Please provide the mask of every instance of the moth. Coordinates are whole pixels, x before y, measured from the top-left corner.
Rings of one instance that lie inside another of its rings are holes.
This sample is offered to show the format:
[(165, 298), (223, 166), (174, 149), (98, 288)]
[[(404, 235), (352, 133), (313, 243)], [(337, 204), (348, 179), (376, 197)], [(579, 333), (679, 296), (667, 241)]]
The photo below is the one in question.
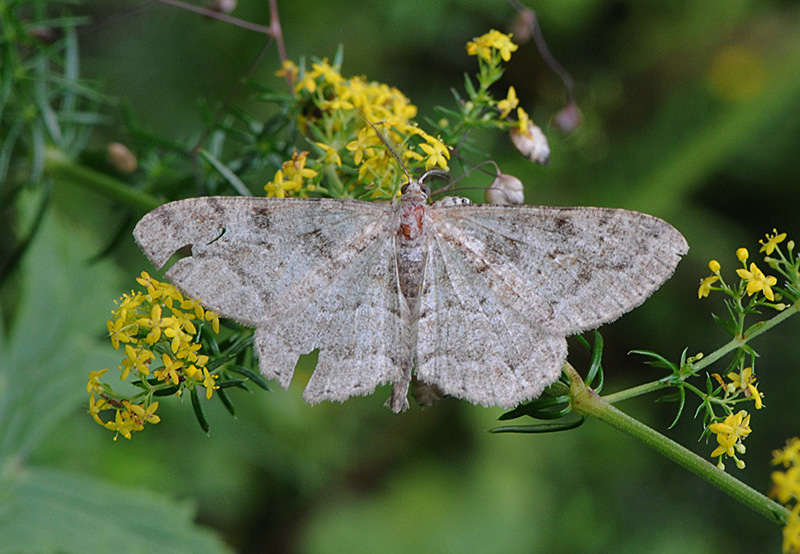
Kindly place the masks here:
[(288, 389), (299, 356), (319, 349), (318, 363), (302, 395), (310, 403), (370, 394), (381, 384), (393, 385), (388, 404), (395, 413), (408, 408), (407, 394), (412, 377), (447, 394), (479, 405), (509, 408), (533, 398), (558, 379), (567, 353), (566, 337), (608, 323), (640, 304), (669, 277), (688, 247), (684, 237), (668, 223), (653, 216), (618, 208), (477, 205), (464, 198), (447, 197), (429, 205), (425, 175), (404, 185), (400, 198), (390, 203), (318, 198), (199, 197), (167, 203), (144, 216), (134, 229), (136, 241), (153, 264), (160, 269), (178, 250), (191, 245), (191, 255), (178, 260), (165, 274), (180, 289), (219, 314), (255, 328), (255, 344), (261, 373)]

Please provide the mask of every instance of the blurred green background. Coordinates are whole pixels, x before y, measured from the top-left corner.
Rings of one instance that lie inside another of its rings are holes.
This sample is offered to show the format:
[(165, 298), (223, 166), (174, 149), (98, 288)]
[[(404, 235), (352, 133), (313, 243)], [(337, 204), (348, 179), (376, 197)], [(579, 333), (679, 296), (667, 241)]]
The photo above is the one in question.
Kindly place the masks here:
[[(388, 390), (341, 404), (306, 405), (299, 396), (312, 365), (302, 362), (290, 391), (234, 395), (239, 415), (233, 420), (216, 401), (209, 404), (210, 435), (199, 430), (188, 402), (161, 402), (162, 423), (117, 443), (86, 414), (85, 382), (88, 371), (118, 365), (120, 356), (103, 336), (113, 299), (132, 288), (138, 271), (152, 269), (130, 239), (102, 261), (88, 259), (102, 248), (123, 212), (98, 195), (67, 184), (57, 186), (43, 226), (16, 271), (13, 291), (0, 291), (4, 303), (0, 357), (0, 552), (170, 551), (267, 553), (402, 552), (710, 553), (779, 552), (780, 528), (637, 443), (593, 420), (571, 432), (549, 435), (490, 435), (502, 410), (476, 407), (451, 399), (397, 416), (382, 407)], [(563, 107), (564, 89), (529, 43), (515, 53), (501, 85), (514, 85), (523, 105), (551, 139), (551, 164), (543, 169), (520, 158), (504, 135), (487, 133), (483, 143), (503, 169), (524, 181), (528, 204), (624, 206), (666, 218), (684, 233), (692, 249), (671, 280), (638, 310), (603, 328), (607, 393), (663, 376), (627, 351), (651, 348), (676, 361), (682, 350), (709, 352), (727, 340), (710, 315), (724, 310), (720, 297), (697, 300), (697, 287), (714, 257), (732, 282), (737, 246), (758, 252), (757, 240), (774, 227), (799, 241), (800, 122), (800, 7), (792, 1), (656, 1), (542, 0), (532, 4), (552, 53), (574, 76), (585, 125), (568, 138), (550, 128), (551, 117)], [(92, 2), (71, 7), (92, 20), (79, 31), (82, 77), (99, 82), (104, 93), (124, 100), (144, 126), (175, 141), (199, 136), (204, 125), (199, 106), (221, 101), (260, 51), (264, 36), (154, 2)], [(279, 5), (289, 58), (333, 56), (339, 44), (345, 49), (344, 75), (362, 75), (400, 88), (429, 117), (435, 104), (452, 105), (451, 88), (462, 89), (464, 72), (475, 73), (475, 60), (466, 55), (465, 42), (493, 28), (508, 31), (515, 13), (504, 1), (453, 0), (329, 1), (296, 0)], [(766, 408), (752, 415), (745, 470), (727, 469), (761, 492), (770, 489), (770, 452), (800, 432), (797, 317), (753, 344), (761, 356), (757, 370)], [(697, 442), (701, 429), (691, 402), (678, 426), (668, 431), (676, 406), (647, 396), (618, 406), (706, 457), (715, 445)], [(265, 25), (270, 21), (266, 1), (242, 0), (232, 15)], [(120, 121), (112, 119), (95, 131), (89, 147), (101, 151), (108, 140), (125, 140)], [(276, 88), (283, 85), (273, 74), (280, 64), (273, 47), (253, 78)], [(268, 108), (239, 97), (235, 103), (269, 114)], [(570, 344), (576, 366), (586, 362), (574, 342)]]

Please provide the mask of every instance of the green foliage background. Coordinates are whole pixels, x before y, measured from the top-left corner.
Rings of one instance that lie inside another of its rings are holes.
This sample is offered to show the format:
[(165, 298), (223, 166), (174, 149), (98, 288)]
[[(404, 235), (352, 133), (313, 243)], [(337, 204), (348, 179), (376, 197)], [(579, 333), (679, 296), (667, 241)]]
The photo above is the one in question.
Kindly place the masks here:
[[(56, 181), (42, 227), (0, 297), (0, 552), (410, 552), (778, 552), (780, 530), (700, 480), (596, 421), (556, 435), (489, 435), (501, 412), (451, 400), (396, 416), (382, 407), (387, 391), (344, 403), (308, 407), (299, 396), (314, 361), (303, 361), (290, 391), (236, 395), (238, 418), (232, 420), (217, 402), (209, 404), (210, 436), (201, 433), (187, 403), (162, 401), (162, 423), (117, 443), (86, 414), (85, 381), (90, 370), (116, 366), (119, 356), (103, 336), (113, 299), (133, 287), (135, 274), (149, 266), (129, 238), (101, 262), (92, 259), (126, 211), (67, 179)], [(692, 353), (712, 350), (726, 338), (711, 322), (710, 311), (723, 311), (721, 299), (697, 300), (696, 287), (714, 257), (732, 277), (739, 245), (757, 252), (757, 240), (774, 227), (800, 242), (797, 192), (800, 181), (800, 9), (794, 2), (741, 0), (694, 2), (657, 1), (543, 0), (533, 4), (552, 52), (575, 77), (586, 124), (566, 139), (546, 125), (563, 104), (563, 88), (529, 43), (514, 54), (503, 83), (514, 85), (524, 107), (548, 134), (553, 152), (549, 168), (535, 167), (515, 153), (504, 135), (486, 135), (484, 144), (504, 170), (524, 180), (528, 203), (613, 206), (652, 212), (683, 231), (692, 249), (671, 281), (641, 308), (602, 329), (606, 344), (606, 393), (661, 376), (626, 351), (650, 348), (676, 360), (685, 346)], [(175, 141), (197, 137), (203, 129), (201, 106), (221, 101), (257, 54), (265, 37), (154, 2), (92, 2), (72, 7), (93, 21), (78, 30), (82, 75), (129, 106), (142, 125)], [(279, 6), (289, 56), (333, 56), (339, 44), (345, 48), (344, 75), (362, 74), (402, 89), (428, 116), (434, 104), (446, 104), (476, 63), (463, 49), (466, 41), (493, 28), (506, 29), (514, 12), (499, 0), (396, 0), (392, 2), (295, 0)], [(767, 408), (753, 414), (745, 470), (728, 469), (760, 491), (769, 490), (770, 451), (799, 433), (796, 320), (753, 344), (762, 355), (758, 373)], [(663, 431), (674, 417), (674, 405), (643, 398), (618, 407)], [(705, 455), (714, 446), (696, 442), (702, 426), (687, 413), (669, 435)], [(101, 152), (108, 140), (126, 140), (120, 119), (111, 119), (92, 134), (89, 151)], [(234, 16), (268, 24), (266, 2), (241, 0)], [(254, 78), (276, 88), (283, 84), (271, 74), (280, 66), (273, 48)], [(746, 61), (716, 73), (722, 55), (733, 47), (747, 54)], [(21, 222), (32, 218), (34, 200), (21, 197), (12, 206)], [(269, 115), (267, 108), (241, 97), (236, 103)], [(581, 368), (581, 353), (573, 343), (573, 364)]]

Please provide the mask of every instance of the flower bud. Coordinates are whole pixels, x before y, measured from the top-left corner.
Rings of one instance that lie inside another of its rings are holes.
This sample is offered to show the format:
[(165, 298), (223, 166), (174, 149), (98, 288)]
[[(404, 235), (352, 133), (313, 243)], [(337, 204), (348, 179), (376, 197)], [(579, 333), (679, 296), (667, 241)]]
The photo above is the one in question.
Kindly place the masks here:
[(524, 201), (523, 184), (519, 179), (511, 175), (505, 174), (498, 174), (497, 176), (485, 193), (485, 199), (487, 203), (502, 205), (521, 205)]
[(737, 249), (736, 254), (738, 260), (744, 262), (749, 256), (748, 250), (745, 248), (741, 248)]
[(136, 156), (123, 144), (116, 142), (110, 142), (107, 147), (107, 159), (109, 164), (118, 171), (125, 173), (131, 173), (135, 171), (138, 165)]
[(511, 129), (511, 140), (520, 153), (528, 159), (533, 162), (545, 165), (549, 162), (550, 150), (547, 139), (539, 127), (530, 121), (527, 135), (520, 132), (518, 128)]
[(717, 273), (720, 271), (721, 267), (718, 261), (716, 260), (710, 260), (708, 264), (709, 270), (713, 273)]

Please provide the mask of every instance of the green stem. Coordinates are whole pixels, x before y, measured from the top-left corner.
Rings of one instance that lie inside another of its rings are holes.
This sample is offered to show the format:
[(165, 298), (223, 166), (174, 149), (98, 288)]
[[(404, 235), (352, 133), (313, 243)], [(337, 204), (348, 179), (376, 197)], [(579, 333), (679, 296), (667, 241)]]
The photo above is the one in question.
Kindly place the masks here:
[[(753, 325), (744, 336), (733, 339), (707, 356), (692, 364), (693, 375), (717, 361), (729, 353), (739, 348), (751, 340), (786, 320), (800, 311), (800, 303), (795, 303), (770, 319)], [(670, 382), (660, 379), (659, 380), (646, 383), (615, 393), (603, 396), (603, 400), (610, 404), (673, 386)]]
[(150, 195), (136, 190), (126, 183), (102, 173), (85, 167), (75, 162), (58, 149), (48, 148), (45, 157), (45, 171), (48, 176), (70, 180), (106, 196), (133, 207), (140, 208), (148, 211), (158, 207), (161, 203), (158, 199)]
[(657, 452), (697, 475), (771, 521), (780, 525), (784, 525), (789, 511), (781, 505), (765, 496), (686, 448), (617, 409), (607, 402), (584, 384), (583, 380), (571, 365), (567, 363), (565, 369), (571, 379), (571, 402), (573, 410), (577, 413), (594, 417), (630, 436), (639, 440)]
[(714, 352), (693, 364), (695, 371), (700, 370), (714, 363), (728, 353), (740, 347), (765, 332), (779, 324), (793, 315), (800, 311), (800, 303), (796, 303), (785, 309), (772, 318), (768, 320), (755, 324), (741, 337), (736, 337)]
[(621, 401), (657, 391), (672, 386), (668, 381), (658, 380), (636, 386), (614, 393), (603, 396), (603, 400), (610, 404), (613, 404)]

